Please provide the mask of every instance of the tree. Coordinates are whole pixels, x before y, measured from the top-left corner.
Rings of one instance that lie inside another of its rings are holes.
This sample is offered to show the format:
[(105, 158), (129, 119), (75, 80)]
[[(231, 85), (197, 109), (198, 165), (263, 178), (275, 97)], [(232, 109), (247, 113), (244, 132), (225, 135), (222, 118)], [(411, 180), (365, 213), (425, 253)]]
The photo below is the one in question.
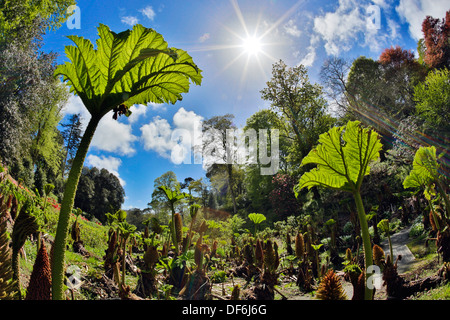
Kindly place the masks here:
[[(256, 164), (249, 164), (244, 167), (245, 172), (244, 177), (245, 187), (252, 210), (258, 212), (267, 212), (271, 207), (271, 202), (267, 201), (269, 195), (273, 188), (272, 181), (272, 175), (261, 175), (261, 164), (258, 160)], [(284, 126), (280, 117), (274, 110), (264, 109), (255, 113), (246, 120), (244, 131), (249, 130), (254, 130), (258, 134), (260, 129), (265, 130), (272, 129), (277, 129), (280, 131), (279, 138), (279, 146), (280, 164), (281, 170), (287, 171), (288, 167), (288, 161), (287, 159), (291, 143), (291, 139), (288, 133), (284, 131)], [(272, 132), (269, 130), (268, 135), (268, 140), (271, 141)], [(271, 153), (271, 145), (268, 145), (267, 153)], [(257, 148), (257, 155), (260, 152), (258, 143)]]
[(174, 103), (182, 99), (182, 93), (188, 92), (191, 82), (200, 85), (202, 79), (201, 72), (187, 53), (180, 49), (169, 49), (162, 36), (152, 29), (145, 28), (141, 25), (135, 25), (131, 31), (127, 30), (118, 34), (113, 32), (106, 26), (101, 24), (98, 28), (99, 37), (96, 50), (89, 40), (76, 36), (69, 36), (76, 46), (66, 46), (66, 53), (70, 61), (58, 66), (55, 72), (55, 76), (62, 76), (74, 93), (78, 95), (89, 112), (91, 117), (81, 141), (68, 176), (60, 213), (54, 245), (52, 272), (52, 289), (53, 299), (63, 299), (64, 258), (69, 219), (73, 204), (80, 175), (89, 146), (101, 117), (114, 110), (114, 116), (123, 114), (130, 115), (129, 109), (133, 104), (162, 103)]
[(396, 48), (392, 47), (384, 49), (379, 58), (379, 62), (385, 67), (387, 67), (398, 70), (406, 65), (413, 65), (418, 62), (415, 60), (414, 53), (410, 50), (404, 50), (399, 46), (397, 44)]
[(280, 173), (272, 177), (272, 189), (269, 195), (270, 202), (271, 202), (275, 212), (279, 217), (284, 219), (291, 215), (298, 215), (300, 210), (299, 205), (299, 201), (297, 200), (293, 190), (296, 184), (294, 178), (288, 174)]
[[(45, 23), (46, 27), (53, 29), (60, 27), (67, 19), (69, 15), (67, 10), (69, 6), (76, 4), (75, 0), (48, 0), (32, 1), (28, 0), (24, 1), (5, 0), (0, 2), (0, 42), (7, 41), (19, 38), (24, 33), (33, 29), (33, 24), (37, 21), (41, 21)], [(31, 39), (27, 39), (27, 41), (31, 41)]]
[(450, 68), (450, 10), (447, 11), (444, 19), (434, 18), (430, 16), (427, 16), (422, 23), (422, 31), (424, 35), (423, 42), (419, 43), (420, 48), (419, 52), (422, 52), (424, 62), (431, 68)]
[(369, 101), (371, 105), (377, 106), (381, 106), (382, 101), (381, 100), (382, 96), (379, 94), (382, 90), (381, 82), (377, 80), (382, 78), (382, 71), (379, 62), (372, 59), (361, 56), (353, 61), (347, 78), (346, 95), (349, 100), (346, 112), (354, 119), (367, 123), (368, 121), (365, 117), (366, 113), (363, 109), (365, 105), (361, 102), (361, 106), (357, 103), (361, 100)]
[(136, 226), (136, 230), (139, 231), (144, 232), (145, 228), (144, 222), (148, 220), (151, 216), (148, 214), (148, 210), (146, 209), (142, 210), (138, 208), (131, 208), (133, 209), (126, 210), (127, 214), (126, 219), (127, 222)]
[(409, 52), (398, 47), (387, 49), (382, 53), (380, 58), (382, 62), (361, 56), (353, 61), (347, 80), (347, 90), (346, 95), (348, 103), (347, 110), (349, 120), (357, 120), (374, 127), (377, 131), (381, 133), (385, 142), (391, 144), (392, 137), (392, 133), (396, 131), (398, 126), (397, 123), (403, 120), (414, 113), (414, 102), (413, 97), (415, 85), (424, 79), (425, 74), (423, 66), (419, 65), (412, 57), (410, 52)]
[(323, 91), (320, 85), (310, 83), (306, 68), (302, 65), (290, 68), (281, 60), (273, 65), (272, 74), (272, 79), (266, 83), (267, 87), (261, 91), (262, 99), (269, 101), (274, 111), (280, 113), (287, 126), (285, 132), (293, 133), (293, 136), (296, 141), (295, 145), (298, 149), (299, 155), (297, 160), (299, 160), (308, 153), (316, 142), (319, 135), (328, 129), (333, 123), (332, 117), (326, 114), (326, 102), (323, 96)]
[(41, 108), (36, 108), (36, 105), (33, 106), (34, 112), (33, 111), (32, 130), (31, 134), (33, 138), (30, 153), (34, 166), (39, 162), (43, 162), (46, 166), (56, 174), (58, 173), (63, 156), (63, 147), (58, 139), (60, 133), (57, 127), (62, 117), (61, 110), (67, 100), (68, 94), (66, 88), (57, 80), (51, 77), (53, 83), (49, 83), (49, 86), (46, 91), (42, 92), (40, 98), (41, 104)]
[(207, 187), (204, 183), (202, 178), (195, 180), (191, 177), (189, 177), (184, 179), (184, 183), (180, 183), (180, 186), (181, 190), (186, 189), (188, 190), (189, 198), (188, 196), (189, 201), (189, 205), (191, 205), (195, 202), (201, 204), (205, 207), (208, 198), (207, 191)]
[(94, 167), (94, 168), (90, 169), (87, 167), (83, 167), (74, 201), (74, 206), (81, 209), (83, 211), (90, 214), (91, 212), (94, 197), (95, 193), (95, 183), (93, 177), (94, 174), (98, 174), (98, 169)]
[(431, 136), (436, 138), (433, 143), (437, 148), (439, 153), (443, 152), (444, 154), (442, 161), (442, 169), (448, 173), (450, 172), (450, 154), (449, 150), (450, 142), (450, 71), (446, 68), (431, 70), (424, 82), (420, 83), (415, 87), (414, 98), (416, 102), (416, 113), (420, 119), (425, 122), (425, 132)]
[[(444, 68), (445, 69), (430, 71), (424, 82), (419, 83), (414, 89), (414, 99), (416, 102), (416, 109), (417, 115), (425, 121), (430, 128), (435, 128), (435, 130), (448, 137), (448, 133), (450, 132), (450, 73), (448, 69)], [(443, 133), (447, 131), (447, 135)]]
[[(350, 121), (344, 126), (331, 128), (329, 131), (320, 136), (318, 146), (311, 151), (302, 161), (301, 165), (314, 164), (318, 166), (302, 175), (294, 190), (297, 196), (301, 189), (306, 187), (309, 189), (312, 187), (317, 186), (349, 192), (353, 195), (357, 209), (364, 249), (365, 264), (366, 272), (366, 280), (369, 276), (368, 267), (372, 265), (372, 249), (367, 220), (360, 191), (364, 176), (368, 175), (370, 171), (369, 163), (379, 158), (379, 153), (382, 147), (377, 133), (373, 130), (362, 127), (360, 122), (356, 121)], [(371, 300), (373, 291), (365, 285), (365, 300)]]
[[(34, 21), (31, 29), (23, 31), (20, 39), (14, 39), (9, 42), (0, 42), (0, 101), (0, 111), (2, 115), (0, 119), (0, 135), (2, 139), (0, 146), (0, 156), (5, 163), (11, 166), (11, 172), (17, 179), (22, 178), (29, 187), (33, 186), (33, 177), (36, 173), (39, 181), (45, 183), (44, 174), (48, 177), (54, 177), (57, 170), (62, 153), (57, 126), (60, 116), (60, 111), (67, 98), (67, 89), (53, 77), (55, 66), (56, 54), (47, 54), (40, 52), (41, 42), (40, 38), (43, 33), (44, 24), (39, 21)], [(27, 43), (24, 39), (30, 39)]]
[(152, 198), (148, 205), (161, 223), (168, 223), (169, 221), (170, 206), (163, 191), (159, 187), (163, 186), (170, 189), (180, 189), (180, 185), (177, 179), (176, 175), (173, 171), (169, 171), (154, 180), (154, 188), (152, 194)]
[(92, 168), (84, 167), (81, 174), (74, 202), (74, 206), (77, 207), (101, 221), (103, 223), (107, 222), (105, 214), (109, 212), (115, 212), (120, 209), (125, 199), (125, 192), (118, 178), (113, 174), (104, 169)]
[(62, 123), (61, 126), (63, 129), (61, 132), (64, 141), (65, 151), (65, 155), (61, 167), (61, 173), (62, 177), (65, 177), (66, 173), (71, 169), (69, 164), (74, 158), (82, 137), (81, 120), (81, 114), (72, 114), (66, 123)]
[(348, 101), (346, 95), (348, 91), (347, 82), (347, 77), (350, 70), (351, 64), (347, 61), (342, 58), (334, 57), (325, 60), (321, 68), (320, 74), (320, 78), (325, 88), (325, 92), (333, 101), (336, 107), (334, 108), (343, 118), (348, 105)]
[(220, 172), (225, 172), (227, 179), (227, 189), (231, 197), (233, 208), (233, 214), (237, 214), (236, 191), (233, 168), (234, 156), (234, 143), (228, 141), (227, 136), (227, 130), (235, 130), (236, 128), (233, 123), (234, 115), (230, 114), (228, 114), (221, 116), (215, 116), (204, 121), (202, 131), (208, 133), (214, 133), (212, 134), (204, 134), (203, 143), (203, 152), (207, 154), (206, 163), (206, 175), (209, 179)]

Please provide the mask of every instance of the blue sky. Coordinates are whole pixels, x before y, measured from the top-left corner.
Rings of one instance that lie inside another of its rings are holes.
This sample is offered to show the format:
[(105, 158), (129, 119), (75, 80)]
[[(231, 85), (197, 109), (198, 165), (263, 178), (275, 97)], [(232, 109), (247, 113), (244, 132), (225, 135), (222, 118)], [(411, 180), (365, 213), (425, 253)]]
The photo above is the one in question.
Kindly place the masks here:
[[(72, 43), (65, 36), (74, 34), (90, 39), (93, 43), (97, 38), (97, 27), (100, 23), (108, 25), (113, 31), (118, 32), (131, 28), (136, 23), (152, 28), (163, 35), (170, 47), (176, 47), (188, 51), (203, 72), (203, 82), (201, 86), (193, 86), (183, 100), (173, 105), (162, 105), (134, 106), (131, 118), (114, 121), (109, 114), (101, 122), (92, 142), (85, 165), (103, 167), (119, 177), (126, 193), (125, 209), (134, 207), (145, 208), (151, 199), (154, 179), (171, 169), (181, 182), (187, 177), (199, 178), (205, 175), (201, 164), (175, 164), (170, 157), (173, 144), (169, 138), (174, 129), (192, 130), (193, 126), (210, 117), (230, 113), (235, 114), (235, 125), (241, 128), (253, 113), (270, 105), (261, 99), (260, 93), (271, 76), (272, 64), (281, 59), (289, 66), (303, 64), (308, 68), (311, 82), (319, 82), (318, 74), (325, 59), (336, 56), (352, 60), (361, 55), (377, 59), (384, 48), (397, 45), (415, 51), (421, 34), (421, 23), (427, 15), (442, 18), (450, 7), (447, 0), (364, 0), (313, 1), (269, 0), (212, 0), (208, 1), (186, 0), (153, 1), (133, 0), (121, 1), (115, 0), (105, 1), (81, 0), (77, 3), (79, 10), (79, 18), (68, 22), (56, 31), (48, 32), (44, 39), (43, 51), (53, 51), (59, 53), (58, 63), (65, 61), (64, 46)], [(64, 109), (65, 115), (81, 112), (86, 122), (90, 117), (78, 97), (72, 96)], [(249, 38), (260, 48), (254, 52), (246, 46)], [(78, 20), (80, 29), (71, 28)]]

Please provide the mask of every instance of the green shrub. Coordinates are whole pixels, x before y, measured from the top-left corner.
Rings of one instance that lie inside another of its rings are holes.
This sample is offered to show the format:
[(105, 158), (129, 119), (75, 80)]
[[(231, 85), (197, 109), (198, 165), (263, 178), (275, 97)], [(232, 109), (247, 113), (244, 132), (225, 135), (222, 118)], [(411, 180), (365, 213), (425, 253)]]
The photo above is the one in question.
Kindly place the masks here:
[(410, 230), (409, 235), (411, 237), (417, 237), (423, 234), (425, 230), (424, 227), (423, 223), (421, 221), (413, 224)]
[(214, 273), (211, 278), (211, 281), (214, 283), (221, 283), (225, 282), (227, 278), (226, 273), (225, 271), (221, 270), (215, 272)]

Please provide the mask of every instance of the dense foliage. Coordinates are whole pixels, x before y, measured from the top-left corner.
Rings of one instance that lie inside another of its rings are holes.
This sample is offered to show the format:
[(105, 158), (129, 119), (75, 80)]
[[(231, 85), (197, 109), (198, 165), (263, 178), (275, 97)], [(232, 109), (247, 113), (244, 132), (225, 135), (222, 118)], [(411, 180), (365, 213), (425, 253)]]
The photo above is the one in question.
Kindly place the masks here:
[(90, 214), (92, 218), (96, 218), (103, 223), (107, 222), (105, 214), (109, 212), (115, 212), (120, 209), (124, 201), (125, 192), (118, 178), (114, 174), (110, 173), (105, 169), (100, 170), (96, 167), (90, 168), (84, 167), (80, 177), (80, 180), (74, 202), (74, 206)]

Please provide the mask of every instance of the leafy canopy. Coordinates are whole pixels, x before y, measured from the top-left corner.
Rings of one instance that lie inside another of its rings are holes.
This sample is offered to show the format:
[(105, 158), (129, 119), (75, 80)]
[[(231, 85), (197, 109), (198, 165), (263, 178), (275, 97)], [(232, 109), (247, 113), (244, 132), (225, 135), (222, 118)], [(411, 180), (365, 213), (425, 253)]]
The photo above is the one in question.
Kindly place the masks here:
[(64, 80), (70, 85), (71, 91), (79, 96), (90, 113), (94, 116), (102, 116), (114, 108), (122, 104), (129, 107), (135, 104), (160, 103), (174, 103), (182, 98), (181, 93), (187, 93), (191, 81), (199, 86), (202, 79), (201, 72), (188, 54), (183, 49), (169, 48), (162, 36), (152, 29), (146, 28), (139, 24), (135, 25), (132, 30), (128, 30), (118, 33), (114, 33), (105, 25), (101, 24), (98, 28), (99, 38), (96, 42), (96, 50), (90, 40), (77, 36), (67, 36), (73, 41), (75, 45), (66, 46), (65, 51), (70, 61), (58, 66), (54, 75), (62, 75)]
[(382, 145), (376, 132), (370, 129), (362, 127), (359, 121), (350, 121), (344, 126), (331, 128), (328, 132), (321, 134), (319, 138), (319, 145), (311, 151), (302, 161), (301, 166), (308, 164), (317, 164), (317, 167), (302, 175), (298, 184), (294, 188), (296, 196), (302, 188), (307, 187), (309, 189), (314, 186), (320, 186), (352, 192), (359, 191), (364, 176), (369, 174), (370, 169), (369, 164), (372, 161), (378, 159)]
[(428, 125), (438, 131), (443, 131), (450, 132), (450, 114), (449, 110), (450, 100), (450, 71), (445, 68), (443, 69), (430, 71), (424, 82), (420, 82), (414, 89), (414, 99), (416, 103), (416, 112), (418, 116), (425, 120)]

